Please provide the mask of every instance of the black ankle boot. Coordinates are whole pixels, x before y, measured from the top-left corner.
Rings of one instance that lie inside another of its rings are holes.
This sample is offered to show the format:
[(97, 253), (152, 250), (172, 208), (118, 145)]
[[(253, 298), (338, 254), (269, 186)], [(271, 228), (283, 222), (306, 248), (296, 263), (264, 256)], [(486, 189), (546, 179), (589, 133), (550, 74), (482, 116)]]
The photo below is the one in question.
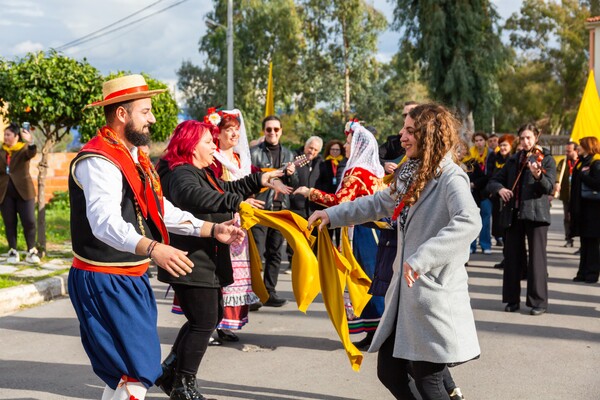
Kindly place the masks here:
[(370, 346), (375, 333), (374, 331), (369, 331), (366, 336), (365, 338), (358, 342), (354, 343), (354, 344), (359, 350), (364, 351), (368, 350)]
[(173, 388), (170, 394), (170, 400), (208, 400), (203, 396), (199, 393), (196, 387), (196, 376), (189, 374), (175, 373), (173, 384)]
[(171, 351), (165, 359), (161, 365), (162, 369), (162, 374), (155, 383), (156, 386), (159, 386), (162, 391), (168, 395), (171, 393), (173, 386), (173, 382), (175, 374), (176, 360), (176, 352)]

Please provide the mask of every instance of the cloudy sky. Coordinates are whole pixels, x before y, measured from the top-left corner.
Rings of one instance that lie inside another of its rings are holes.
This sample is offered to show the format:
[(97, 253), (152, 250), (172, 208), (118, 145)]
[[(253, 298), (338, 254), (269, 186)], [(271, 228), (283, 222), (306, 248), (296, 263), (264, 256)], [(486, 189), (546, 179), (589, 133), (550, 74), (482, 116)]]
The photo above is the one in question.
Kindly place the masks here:
[[(24, 55), (28, 52), (61, 47), (133, 14), (129, 22), (148, 17), (138, 23), (121, 28), (103, 37), (63, 49), (66, 55), (79, 59), (85, 58), (104, 74), (117, 70), (142, 71), (156, 78), (172, 84), (176, 81), (176, 71), (184, 59), (197, 64), (203, 62), (198, 50), (198, 40), (205, 32), (204, 16), (212, 9), (213, 0), (104, 0), (100, 1), (82, 0), (0, 0), (0, 57), (11, 59)], [(389, 59), (397, 49), (398, 34), (390, 31), (380, 36), (378, 57), (383, 60)], [(505, 18), (520, 8), (521, 0), (493, 0), (501, 16)], [(372, 0), (373, 4), (391, 20), (392, 7), (387, 0)], [(108, 30), (125, 26), (122, 22)]]

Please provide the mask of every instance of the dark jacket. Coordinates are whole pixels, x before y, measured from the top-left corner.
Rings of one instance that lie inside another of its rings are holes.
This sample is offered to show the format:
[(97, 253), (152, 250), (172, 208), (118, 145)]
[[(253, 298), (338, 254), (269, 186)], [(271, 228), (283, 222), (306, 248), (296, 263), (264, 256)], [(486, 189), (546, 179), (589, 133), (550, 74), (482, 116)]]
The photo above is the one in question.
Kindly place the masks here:
[(405, 149), (401, 145), (400, 139), (400, 135), (390, 135), (384, 143), (379, 146), (379, 155), (380, 161), (382, 165), (387, 161), (397, 163), (400, 159), (405, 153)]
[(473, 185), (471, 192), (477, 205), (480, 206), (482, 200), (489, 198), (489, 193), (487, 189), (487, 185), (489, 180), (489, 175), (485, 172), (488, 170), (482, 170), (476, 160), (472, 159), (465, 163), (467, 170), (467, 174), (470, 181)]
[(9, 180), (11, 180), (20, 196), (25, 200), (29, 200), (35, 198), (35, 191), (32, 179), (30, 173), (30, 160), (36, 155), (37, 149), (35, 144), (30, 145), (25, 145), (22, 149), (17, 152), (13, 152), (10, 162), (10, 174), (7, 174), (7, 152), (0, 147), (0, 204), (3, 203)]
[[(250, 149), (251, 155), (251, 161), (253, 165), (261, 169), (278, 169), (295, 160), (295, 154), (289, 149), (281, 145), (280, 152), (280, 165), (274, 165), (269, 151), (266, 147), (266, 142), (264, 142)], [(270, 189), (256, 196), (256, 198), (265, 202), (264, 210), (273, 210), (273, 201), (275, 192)], [(289, 186), (296, 188), (299, 186), (297, 173), (295, 173), (290, 176), (286, 175), (282, 177), (282, 181)], [(289, 195), (283, 195), (279, 194), (277, 199), (281, 201), (282, 209), (290, 209), (290, 202)]]
[[(320, 173), (320, 167), (323, 162), (323, 158), (319, 155), (308, 164), (301, 167), (297, 168), (298, 182), (299, 182), (298, 186), (305, 186), (309, 188), (314, 188)], [(314, 208), (310, 205), (314, 203), (309, 202), (307, 198), (301, 195), (290, 195), (290, 210), (295, 212), (306, 218), (308, 217), (308, 213)]]
[[(600, 202), (581, 198), (581, 187), (583, 182), (591, 189), (600, 191), (600, 161), (593, 161), (591, 156), (580, 158), (573, 172), (571, 183), (571, 194), (569, 206), (571, 230), (572, 236), (589, 237), (597, 238), (600, 237)], [(582, 171), (586, 167), (590, 167), (587, 171)]]
[[(561, 185), (559, 195), (559, 199), (564, 202), (569, 202), (570, 198), (571, 186), (572, 177), (570, 176), (571, 174), (568, 163), (565, 167), (560, 185)], [(568, 159), (564, 158), (557, 164), (557, 184), (559, 180), (559, 175), (563, 165)], [(572, 173), (576, 172), (574, 167)], [(570, 161), (575, 163), (578, 161)]]
[[(189, 164), (180, 165), (169, 171), (167, 163), (162, 159), (157, 167), (165, 197), (176, 206), (191, 213), (196, 217), (203, 220), (217, 223), (230, 220), (242, 201), (252, 194), (257, 193), (261, 188), (261, 181), (262, 173), (256, 173), (239, 180), (228, 182), (217, 179), (210, 168), (199, 169)], [(158, 278), (161, 282), (184, 284), (202, 287), (217, 287), (226, 286), (233, 283), (233, 275), (231, 263), (229, 246), (214, 239), (171, 234), (171, 245), (181, 250), (188, 252), (188, 256), (195, 266), (190, 274), (176, 278), (163, 269), (159, 269)], [(222, 189), (223, 193), (218, 190), (215, 184)]]
[(549, 225), (551, 221), (550, 214), (550, 201), (548, 197), (553, 192), (556, 175), (556, 164), (548, 149), (543, 149), (543, 154), (542, 167), (545, 171), (539, 180), (535, 180), (528, 167), (522, 163), (525, 159), (525, 152), (521, 151), (510, 157), (503, 168), (491, 178), (487, 188), (492, 194), (497, 195), (501, 188), (512, 189), (522, 167), (523, 171), (519, 179), (519, 189), (515, 188), (514, 192), (518, 192), (519, 203), (518, 207), (518, 219), (544, 223)]

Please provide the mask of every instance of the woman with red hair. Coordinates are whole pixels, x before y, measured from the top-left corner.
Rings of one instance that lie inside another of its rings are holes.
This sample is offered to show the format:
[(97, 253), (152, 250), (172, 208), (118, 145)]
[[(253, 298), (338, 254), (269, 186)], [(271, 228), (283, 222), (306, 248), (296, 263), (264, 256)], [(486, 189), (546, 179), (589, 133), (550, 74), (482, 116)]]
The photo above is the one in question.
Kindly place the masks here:
[[(213, 332), (223, 314), (221, 288), (234, 282), (230, 256), (230, 248), (212, 238), (194, 238), (171, 234), (171, 244), (188, 253), (188, 257), (195, 264), (192, 273), (177, 278), (159, 270), (158, 279), (173, 287), (187, 321), (180, 330), (171, 352), (163, 364), (163, 374), (156, 383), (174, 400), (185, 399), (204, 399), (196, 387), (196, 374)], [(213, 141), (213, 125), (191, 120), (182, 123), (177, 126), (166, 150), (157, 167), (165, 197), (178, 207), (211, 222), (231, 221), (232, 214), (238, 210), (241, 202), (252, 194), (257, 193), (265, 186), (288, 193), (292, 190), (276, 182), (283, 172), (255, 173), (237, 181), (227, 182), (218, 179), (209, 167), (213, 163), (216, 146)]]

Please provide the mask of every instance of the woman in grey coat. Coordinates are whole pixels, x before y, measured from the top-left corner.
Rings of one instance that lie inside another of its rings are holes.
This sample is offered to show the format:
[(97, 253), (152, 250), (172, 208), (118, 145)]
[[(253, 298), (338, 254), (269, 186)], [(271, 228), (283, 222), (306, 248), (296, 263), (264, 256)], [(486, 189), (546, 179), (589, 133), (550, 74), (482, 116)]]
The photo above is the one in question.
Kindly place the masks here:
[(408, 160), (397, 169), (394, 182), (387, 190), (314, 213), (308, 220), (309, 226), (320, 218), (319, 230), (329, 224), (330, 228), (363, 223), (392, 215), (399, 225), (398, 253), (394, 262), (394, 275), (385, 299), (385, 310), (369, 351), (378, 352), (378, 378), (397, 399), (416, 399), (409, 386), (409, 373), (415, 380), (417, 389), (423, 399), (450, 399), (442, 383), (443, 368), (478, 358), (480, 351), (468, 292), (467, 275), (464, 266), (469, 257), (469, 246), (481, 229), (479, 211), (471, 195), (468, 177), (456, 163), (454, 150), (458, 142), (458, 121), (443, 107), (432, 103), (415, 107), (410, 113), (400, 134)]

